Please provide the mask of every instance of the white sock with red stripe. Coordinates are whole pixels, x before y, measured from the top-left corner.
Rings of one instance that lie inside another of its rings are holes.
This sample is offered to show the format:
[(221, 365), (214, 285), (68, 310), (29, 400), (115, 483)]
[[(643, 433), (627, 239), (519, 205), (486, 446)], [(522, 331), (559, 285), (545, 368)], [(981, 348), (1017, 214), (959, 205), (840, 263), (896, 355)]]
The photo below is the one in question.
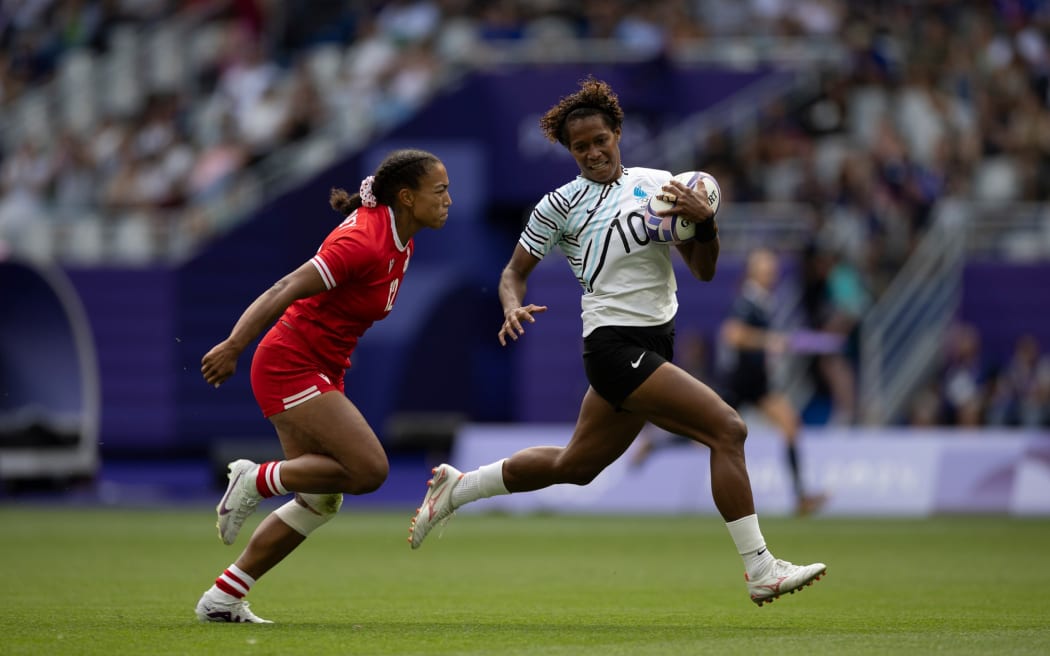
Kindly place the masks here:
[(244, 598), (255, 583), (255, 579), (240, 569), (233, 563), (216, 579), (215, 583), (208, 592), (213, 596), (217, 594), (221, 596), (224, 595), (230, 599), (222, 599), (228, 601)]
[(256, 489), (263, 498), (267, 498), (286, 495), (290, 491), (282, 484), (280, 473), (283, 461), (270, 461), (259, 464), (256, 480)]

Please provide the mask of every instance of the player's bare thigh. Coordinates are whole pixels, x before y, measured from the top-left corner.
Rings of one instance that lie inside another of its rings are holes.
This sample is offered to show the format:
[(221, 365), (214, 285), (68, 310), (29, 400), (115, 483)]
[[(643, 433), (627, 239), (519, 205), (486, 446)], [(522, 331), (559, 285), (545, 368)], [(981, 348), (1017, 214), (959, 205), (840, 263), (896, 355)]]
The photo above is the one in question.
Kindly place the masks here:
[(328, 391), (315, 398), (283, 412), (271, 416), (270, 420), (276, 428), (286, 457), (290, 459), (309, 453), (331, 456), (352, 474), (363, 468), (386, 467), (386, 455), (381, 443), (364, 417), (352, 402), (340, 391)]
[(624, 408), (646, 418), (656, 425), (674, 434), (682, 435), (711, 446), (715, 440), (730, 434), (738, 434), (746, 430), (738, 413), (708, 386), (674, 364), (668, 362), (663, 364), (624, 401)]
[(595, 468), (600, 471), (620, 457), (638, 435), (645, 423), (645, 418), (628, 412), (618, 412), (593, 389), (589, 387), (582, 402), (578, 420), (571, 438), (560, 458), (563, 463), (577, 463), (587, 465), (588, 469)]

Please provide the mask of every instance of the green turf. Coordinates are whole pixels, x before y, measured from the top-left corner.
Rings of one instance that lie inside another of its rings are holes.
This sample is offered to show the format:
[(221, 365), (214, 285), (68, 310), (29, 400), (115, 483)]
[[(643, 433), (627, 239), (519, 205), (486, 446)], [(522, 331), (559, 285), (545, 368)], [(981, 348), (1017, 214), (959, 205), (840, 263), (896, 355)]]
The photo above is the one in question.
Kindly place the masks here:
[(520, 517), (461, 514), (416, 553), (406, 543), (408, 515), (344, 512), (256, 586), (250, 596), (255, 612), (278, 623), (269, 626), (197, 624), (192, 609), (199, 595), (240, 550), (217, 542), (210, 509), (178, 511), (57, 510), (6, 506), (0, 512), (0, 654), (557, 654), (561, 655), (774, 654), (1050, 654), (1050, 521), (1001, 518), (763, 520), (763, 530), (776, 556), (799, 561), (824, 560), (830, 574), (814, 586), (758, 609), (747, 599), (740, 562), (721, 521), (713, 517)]

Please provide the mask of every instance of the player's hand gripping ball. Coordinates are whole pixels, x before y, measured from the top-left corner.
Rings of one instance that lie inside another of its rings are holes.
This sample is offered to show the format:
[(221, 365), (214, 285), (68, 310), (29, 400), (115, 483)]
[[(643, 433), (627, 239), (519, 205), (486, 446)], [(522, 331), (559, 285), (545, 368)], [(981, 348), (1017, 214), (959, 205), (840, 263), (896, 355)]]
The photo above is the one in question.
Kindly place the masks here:
[[(645, 226), (650, 238), (655, 242), (668, 243), (679, 243), (687, 241), (695, 237), (696, 223), (681, 218), (677, 215), (659, 216), (655, 212), (673, 209), (677, 201), (671, 202), (661, 199), (659, 194), (651, 197), (646, 205)], [(712, 211), (717, 214), (720, 204), (720, 188), (715, 178), (708, 173), (701, 171), (686, 171), (672, 177), (691, 189), (697, 189), (702, 181)]]

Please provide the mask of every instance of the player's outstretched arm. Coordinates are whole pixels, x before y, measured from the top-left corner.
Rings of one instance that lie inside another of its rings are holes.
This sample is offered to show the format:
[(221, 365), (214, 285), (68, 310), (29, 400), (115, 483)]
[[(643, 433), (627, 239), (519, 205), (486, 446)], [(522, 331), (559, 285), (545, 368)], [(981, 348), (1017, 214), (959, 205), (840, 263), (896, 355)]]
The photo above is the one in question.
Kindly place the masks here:
[(515, 248), (513, 255), (501, 274), (498, 292), (504, 315), (504, 321), (498, 334), (501, 345), (506, 346), (508, 338), (515, 342), (524, 332), (523, 323), (535, 323), (534, 314), (545, 312), (548, 307), (531, 304), (522, 306), (527, 287), (527, 279), (539, 261), (519, 244)]
[(312, 296), (327, 290), (322, 277), (311, 262), (307, 262), (281, 279), (252, 302), (239, 318), (229, 336), (210, 350), (202, 359), (201, 373), (208, 384), (218, 387), (235, 373), (237, 361), (243, 350), (280, 316), (295, 300)]

